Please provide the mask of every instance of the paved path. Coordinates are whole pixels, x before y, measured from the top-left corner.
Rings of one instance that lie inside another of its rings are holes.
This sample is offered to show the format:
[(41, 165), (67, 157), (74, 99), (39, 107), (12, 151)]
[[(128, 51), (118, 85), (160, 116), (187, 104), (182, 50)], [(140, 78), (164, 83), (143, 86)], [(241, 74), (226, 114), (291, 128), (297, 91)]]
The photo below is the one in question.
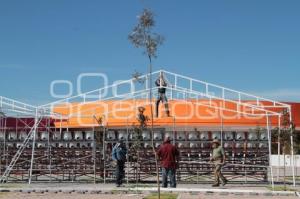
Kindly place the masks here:
[[(96, 184), (74, 183), (35, 183), (30, 185), (26, 184), (8, 184), (0, 185), (0, 198), (11, 199), (29, 199), (42, 198), (57, 199), (68, 198), (72, 199), (91, 198), (108, 198), (113, 199), (120, 198), (128, 199), (142, 199), (147, 195), (156, 191), (155, 184), (141, 184), (136, 188), (134, 184), (126, 185), (120, 188), (116, 188), (114, 184)], [(224, 187), (217, 188), (213, 188), (209, 185), (185, 184), (181, 184), (175, 189), (160, 189), (164, 192), (174, 192), (179, 194), (179, 199), (199, 199), (203, 198), (208, 199), (218, 198), (225, 199), (244, 199), (257, 199), (269, 197), (279, 199), (296, 198), (297, 192), (272, 192), (264, 185), (234, 184), (230, 184)]]
[[(75, 193), (62, 193), (64, 192), (56, 193), (51, 192), (47, 193), (17, 193), (11, 192), (13, 193), (0, 193), (0, 199), (88, 199), (142, 199), (148, 194), (92, 194), (84, 193), (86, 194), (79, 193), (73, 192)], [(202, 193), (198, 194), (185, 193), (181, 193), (178, 195), (178, 199), (241, 199), (241, 197), (244, 199), (269, 199), (267, 198), (274, 199), (299, 199), (295, 196), (275, 196), (255, 195), (250, 195), (246, 194), (242, 195), (228, 194), (229, 195), (215, 194), (206, 194)]]

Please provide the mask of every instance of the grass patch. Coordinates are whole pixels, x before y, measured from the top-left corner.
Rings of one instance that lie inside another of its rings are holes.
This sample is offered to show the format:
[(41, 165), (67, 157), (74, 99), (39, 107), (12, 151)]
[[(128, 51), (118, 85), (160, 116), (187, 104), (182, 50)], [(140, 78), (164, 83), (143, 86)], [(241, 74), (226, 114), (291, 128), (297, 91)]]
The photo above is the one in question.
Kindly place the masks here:
[(153, 184), (132, 184), (126, 187), (131, 188), (150, 188), (157, 187), (156, 183), (155, 185)]
[[(286, 177), (286, 180), (292, 181), (293, 179), (293, 177)], [(296, 176), (298, 177), (295, 177), (295, 180), (298, 181), (300, 180), (300, 177)], [(283, 182), (283, 177), (282, 180)]]
[[(178, 194), (168, 193), (161, 193), (160, 198), (163, 199), (176, 199), (178, 196)], [(154, 193), (150, 195), (145, 197), (144, 199), (156, 199), (158, 198), (158, 194), (156, 193)]]
[(272, 188), (272, 186), (267, 186), (268, 189), (272, 191), (293, 191), (291, 192), (299, 191), (297, 189), (291, 188), (288, 186), (286, 186), (286, 188), (283, 186), (274, 186), (274, 190)]
[(133, 194), (140, 194), (140, 195), (144, 192), (140, 191), (134, 191), (130, 190), (129, 192), (128, 190), (128, 193)]
[(23, 186), (20, 184), (0, 184), (0, 188), (20, 188)]
[(112, 189), (111, 194), (118, 194), (123, 193), (119, 190), (113, 190)]

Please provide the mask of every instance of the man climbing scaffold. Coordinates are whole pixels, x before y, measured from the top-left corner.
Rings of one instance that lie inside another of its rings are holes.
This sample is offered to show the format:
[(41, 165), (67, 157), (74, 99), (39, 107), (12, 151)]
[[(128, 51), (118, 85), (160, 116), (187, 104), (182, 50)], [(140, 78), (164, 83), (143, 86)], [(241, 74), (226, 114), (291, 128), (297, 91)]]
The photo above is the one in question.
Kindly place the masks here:
[(167, 117), (170, 117), (169, 107), (168, 104), (168, 100), (166, 96), (166, 91), (167, 83), (163, 75), (163, 73), (160, 73), (159, 76), (155, 82), (155, 84), (158, 88), (158, 96), (156, 102), (156, 117), (160, 116), (159, 115), (159, 106), (160, 100), (163, 104), (164, 102), (165, 110)]

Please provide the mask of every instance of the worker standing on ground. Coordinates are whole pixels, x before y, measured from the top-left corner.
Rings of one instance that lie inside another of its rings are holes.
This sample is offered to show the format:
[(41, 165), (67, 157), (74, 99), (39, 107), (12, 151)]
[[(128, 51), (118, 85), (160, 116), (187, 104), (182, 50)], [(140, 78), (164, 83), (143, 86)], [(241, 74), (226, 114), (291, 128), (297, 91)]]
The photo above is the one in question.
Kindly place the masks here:
[(167, 83), (165, 79), (164, 78), (163, 73), (160, 73), (160, 74), (156, 81), (155, 80), (155, 85), (160, 88), (158, 88), (158, 97), (156, 101), (156, 117), (160, 116), (159, 115), (159, 106), (160, 100), (165, 106), (165, 111), (167, 115), (167, 117), (170, 117), (170, 114), (168, 104), (168, 100), (166, 96), (166, 91)]
[(222, 167), (225, 163), (226, 158), (225, 153), (223, 148), (220, 144), (219, 140), (214, 139), (212, 144), (213, 152), (212, 156), (210, 160), (211, 161), (214, 163), (215, 167), (214, 173), (215, 181), (213, 185), (211, 186), (215, 187), (219, 187), (220, 183), (220, 179), (222, 181), (222, 185), (224, 186), (226, 185), (228, 181), (223, 175), (221, 171)]
[(168, 184), (168, 175), (170, 179), (170, 187), (172, 188), (176, 188), (176, 169), (178, 168), (179, 158), (179, 152), (177, 148), (173, 145), (172, 146), (171, 141), (169, 137), (166, 137), (164, 141), (163, 145), (160, 146), (160, 148), (157, 153), (158, 157), (161, 161), (162, 173), (162, 186), (165, 188), (167, 188)]
[(122, 185), (124, 177), (125, 177), (125, 169), (124, 171), (125, 166), (127, 151), (127, 149), (123, 141), (119, 141), (113, 148), (112, 153), (112, 158), (114, 162), (115, 160), (116, 166), (115, 174), (116, 178), (116, 186), (119, 187)]

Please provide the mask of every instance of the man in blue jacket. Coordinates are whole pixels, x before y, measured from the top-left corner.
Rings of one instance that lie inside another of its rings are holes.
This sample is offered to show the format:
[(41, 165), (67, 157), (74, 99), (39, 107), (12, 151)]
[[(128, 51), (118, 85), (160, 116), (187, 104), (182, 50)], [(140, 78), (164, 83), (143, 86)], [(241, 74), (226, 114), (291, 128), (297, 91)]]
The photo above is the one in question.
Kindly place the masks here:
[(125, 176), (125, 172), (124, 169), (126, 160), (127, 150), (126, 146), (122, 140), (121, 140), (113, 147), (112, 154), (112, 158), (116, 163), (116, 169), (115, 173), (116, 177), (116, 186), (119, 187), (121, 186), (123, 182), (122, 182)]

